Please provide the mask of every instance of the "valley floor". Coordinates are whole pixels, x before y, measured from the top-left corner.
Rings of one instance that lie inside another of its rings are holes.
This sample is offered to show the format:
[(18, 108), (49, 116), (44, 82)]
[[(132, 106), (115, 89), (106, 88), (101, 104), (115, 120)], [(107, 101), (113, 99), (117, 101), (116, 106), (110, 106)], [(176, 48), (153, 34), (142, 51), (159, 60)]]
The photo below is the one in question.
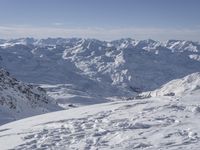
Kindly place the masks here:
[(198, 90), (194, 92), (181, 97), (171, 96), (166, 96), (154, 97), (146, 99), (137, 99), (128, 101), (114, 102), (81, 107), (32, 117), (0, 126), (0, 140), (1, 150), (8, 149), (14, 149), (18, 150), (29, 149), (67, 149), (94, 150), (98, 149), (105, 150), (112, 149), (116, 150), (127, 149), (142, 149), (153, 150), (157, 149), (162, 150), (166, 149), (171, 150), (181, 149), (186, 150), (197, 150), (200, 146), (200, 131), (199, 127), (200, 117), (200, 104), (199, 106), (200, 91)]

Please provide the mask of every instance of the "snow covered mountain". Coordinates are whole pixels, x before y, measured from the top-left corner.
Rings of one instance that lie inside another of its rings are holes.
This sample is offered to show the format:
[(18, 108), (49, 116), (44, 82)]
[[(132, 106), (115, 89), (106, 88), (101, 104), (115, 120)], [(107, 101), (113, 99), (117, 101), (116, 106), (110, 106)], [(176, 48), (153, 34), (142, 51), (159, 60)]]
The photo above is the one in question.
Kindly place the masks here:
[[(169, 86), (178, 82), (175, 92), (181, 85), (180, 89), (185, 88), (185, 94), (181, 95), (162, 95), (154, 97), (142, 99), (138, 99), (127, 101), (121, 101), (94, 105), (76, 108), (42, 115), (25, 119), (0, 126), (0, 141), (1, 149), (14, 149), (18, 150), (25, 149), (78, 149), (83, 150), (94, 149), (105, 150), (110, 149), (117, 150), (142, 149), (153, 150), (157, 149), (164, 150), (174, 150), (178, 149), (191, 150), (197, 150), (200, 146), (200, 131), (199, 127), (200, 117), (199, 119), (200, 109), (199, 101), (200, 95), (200, 88), (196, 87), (199, 85), (200, 78), (199, 73), (195, 73), (186, 77), (172, 81), (165, 86), (171, 89), (175, 88)], [(12, 140), (11, 143), (8, 141)]]
[(1, 124), (15, 120), (40, 114), (50, 112), (50, 111), (61, 110), (61, 108), (59, 108), (55, 102), (53, 102), (51, 98), (46, 95), (46, 91), (43, 89), (39, 87), (35, 87), (32, 85), (23, 83), (18, 81), (14, 78), (10, 77), (8, 72), (1, 68), (0, 73), (0, 124)]
[(112, 85), (124, 88), (129, 91), (145, 91), (154, 89), (175, 78), (180, 78), (195, 72), (200, 71), (200, 63), (199, 59), (200, 55), (200, 44), (196, 42), (171, 40), (164, 43), (151, 40), (145, 40), (139, 41), (131, 39), (125, 39), (109, 42), (101, 41), (93, 39), (83, 39), (77, 38), (67, 39), (57, 38), (53, 39), (51, 38), (38, 40), (30, 38), (24, 38), (26, 39), (5, 40), (1, 40), (0, 49), (0, 55), (2, 59), (1, 64), (17, 77), (15, 78), (28, 82), (37, 83), (56, 84), (71, 83), (77, 85), (76, 80), (84, 81), (80, 87), (84, 87), (85, 89), (90, 90), (90, 88), (85, 86), (93, 81), (99, 89), (103, 84), (103, 90), (107, 84), (108, 86)]
[[(41, 85), (48, 90), (50, 95), (60, 100), (59, 102), (63, 103), (68, 99), (65, 97), (71, 97), (69, 103), (73, 101), (78, 104), (83, 103), (79, 101), (83, 98), (85, 103), (98, 103), (108, 101), (114, 98), (131, 97), (141, 92), (153, 90), (174, 79), (181, 78), (195, 72), (200, 72), (200, 45), (198, 42), (175, 40), (170, 40), (166, 42), (162, 42), (151, 40), (144, 40), (122, 39), (109, 42), (92, 39), (70, 38), (71, 39), (55, 38), (42, 39), (24, 38), (19, 39), (7, 40), (1, 40), (0, 45), (0, 53), (1, 59), (0, 64), (10, 72), (18, 79), (23, 81)], [(62, 96), (58, 96), (58, 92), (62, 94)]]

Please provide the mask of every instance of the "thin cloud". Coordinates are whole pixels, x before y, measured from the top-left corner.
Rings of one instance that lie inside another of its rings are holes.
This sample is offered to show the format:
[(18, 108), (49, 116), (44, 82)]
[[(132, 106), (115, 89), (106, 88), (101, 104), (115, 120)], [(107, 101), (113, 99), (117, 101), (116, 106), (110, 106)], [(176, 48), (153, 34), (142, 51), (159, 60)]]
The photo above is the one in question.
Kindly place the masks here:
[(121, 38), (126, 37), (128, 37), (136, 39), (146, 39), (151, 38), (157, 40), (162, 40), (160, 41), (171, 39), (180, 39), (191, 40), (200, 41), (200, 28), (188, 29), (190, 28), (178, 28), (174, 29), (170, 28), (140, 28), (136, 27), (126, 28), (75, 28), (53, 27), (40, 27), (22, 26), (24, 27), (16, 26), (0, 26), (0, 38), (8, 38), (29, 37), (41, 38), (54, 37), (63, 37), (67, 38), (72, 37), (95, 38), (103, 40), (112, 40)]
[(55, 22), (51, 24), (54, 26), (63, 26), (65, 24), (60, 22), (59, 22)]

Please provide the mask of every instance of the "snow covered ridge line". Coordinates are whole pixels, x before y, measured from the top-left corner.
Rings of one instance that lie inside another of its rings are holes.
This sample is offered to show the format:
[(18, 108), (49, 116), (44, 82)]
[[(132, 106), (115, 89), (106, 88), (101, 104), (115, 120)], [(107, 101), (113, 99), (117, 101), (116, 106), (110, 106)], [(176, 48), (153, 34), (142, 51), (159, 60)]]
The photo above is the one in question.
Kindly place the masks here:
[(14, 78), (10, 77), (9, 73), (3, 69), (0, 69), (0, 124), (1, 124), (12, 121), (18, 119), (48, 112), (56, 110), (59, 110), (59, 107), (55, 104), (51, 98), (46, 95), (46, 91), (40, 87), (36, 87), (32, 85), (23, 83), (19, 81), (18, 81)]
[(159, 88), (153, 91), (147, 92), (142, 93), (137, 96), (136, 98), (145, 98), (149, 97), (166, 96), (173, 96), (180, 97), (185, 95), (190, 94), (199, 90), (200, 90), (200, 72), (196, 72), (196, 73), (191, 74), (180, 79), (175, 79), (165, 84)]
[(133, 47), (137, 48), (141, 48), (146, 50), (150, 50), (155, 49), (159, 47), (163, 47), (169, 49), (173, 51), (186, 51), (199, 52), (200, 50), (200, 42), (191, 41), (181, 40), (169, 40), (165, 42), (162, 42), (150, 39), (146, 40), (137, 40), (129, 38), (124, 38), (117, 40), (109, 41), (111, 42), (106, 41), (102, 41), (95, 39), (72, 38), (48, 38), (44, 39), (24, 38), (20, 38), (18, 39), (10, 39), (6, 40), (4, 39), (0, 39), (0, 47), (8, 47), (16, 45), (27, 45), (44, 46), (48, 46), (65, 45), (72, 44), (74, 45), (80, 42), (81, 41), (88, 41), (97, 43), (107, 47), (115, 47), (119, 49), (128, 48), (133, 48)]

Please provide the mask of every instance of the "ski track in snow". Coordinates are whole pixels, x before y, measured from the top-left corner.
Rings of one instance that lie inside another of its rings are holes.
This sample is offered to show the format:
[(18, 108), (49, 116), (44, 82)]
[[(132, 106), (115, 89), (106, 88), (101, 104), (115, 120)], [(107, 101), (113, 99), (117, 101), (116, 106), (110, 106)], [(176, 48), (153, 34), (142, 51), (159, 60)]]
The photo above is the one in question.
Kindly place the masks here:
[[(6, 126), (0, 126), (0, 146), (6, 136), (8, 138), (14, 136), (16, 136), (22, 140), (21, 144), (17, 143), (13, 148), (17, 150), (34, 149), (38, 149), (42, 150), (47, 149), (72, 149), (76, 150), (80, 149), (84, 150), (111, 149), (146, 149), (150, 150), (161, 149), (198, 149), (200, 141), (200, 133), (199, 126), (200, 116), (199, 118), (200, 108), (197, 102), (198, 97), (187, 96), (182, 98), (161, 97), (123, 102), (116, 102), (98, 105), (83, 107), (49, 114), (36, 117), (32, 119), (33, 123), (26, 124), (26, 119), (19, 121), (17, 126), (24, 126), (19, 129), (14, 128), (15, 124)], [(188, 103), (189, 99), (194, 99), (192, 103)], [(66, 113), (69, 117), (64, 117)], [(51, 115), (55, 117), (53, 120)], [(10, 128), (13, 128), (14, 132)], [(51, 116), (50, 119), (47, 118)]]

